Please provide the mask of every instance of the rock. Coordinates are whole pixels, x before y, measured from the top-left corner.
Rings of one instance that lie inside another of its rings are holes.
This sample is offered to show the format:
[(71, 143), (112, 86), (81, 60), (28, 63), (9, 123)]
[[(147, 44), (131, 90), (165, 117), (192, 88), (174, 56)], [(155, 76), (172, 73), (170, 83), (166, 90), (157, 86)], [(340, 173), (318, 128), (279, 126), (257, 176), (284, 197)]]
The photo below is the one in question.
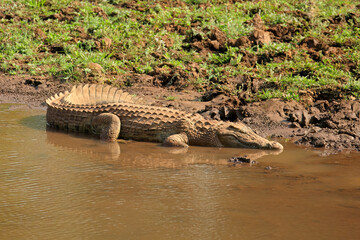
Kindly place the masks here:
[(352, 111), (355, 113), (357, 117), (360, 117), (360, 103), (358, 102), (354, 102), (351, 106)]
[(211, 101), (212, 104), (216, 106), (222, 105), (223, 103), (228, 101), (229, 99), (230, 101), (230, 97), (229, 97), (222, 93), (221, 93), (217, 95), (215, 95)]
[(209, 39), (214, 40), (216, 40), (218, 43), (220, 47), (225, 47), (226, 41), (227, 43), (227, 38), (224, 32), (222, 32), (219, 28), (215, 28), (213, 29), (212, 29), (209, 35)]
[(248, 157), (246, 156), (242, 157), (233, 157), (229, 159), (229, 162), (236, 163), (250, 163), (251, 161), (251, 159), (250, 158), (246, 158)]
[(265, 31), (260, 29), (255, 29), (251, 37), (251, 39), (255, 44), (256, 45), (262, 45), (271, 43), (271, 37), (270, 32)]
[(309, 112), (311, 115), (319, 115), (320, 114), (320, 110), (318, 108), (314, 107), (310, 107)]
[(199, 50), (203, 50), (205, 47), (202, 41), (199, 41), (192, 43), (192, 46), (197, 49)]
[(304, 40), (303, 43), (306, 43), (307, 47), (310, 48), (317, 48), (315, 47), (319, 44), (319, 40), (318, 40), (314, 38), (308, 38)]
[(87, 64), (87, 70), (90, 69), (90, 73), (89, 71), (84, 71), (85, 77), (86, 79), (87, 77), (87, 81), (95, 83), (104, 83), (105, 79), (104, 71), (102, 67), (98, 64), (92, 62)]
[(88, 63), (87, 67), (89, 68), (94, 75), (101, 75), (103, 73), (103, 69), (101, 65), (97, 63), (89, 62), (91, 63)]
[(323, 125), (322, 123), (323, 127), (324, 127), (332, 129), (336, 129), (337, 127), (337, 125), (335, 123), (328, 119), (328, 120), (323, 121)]
[(299, 123), (303, 126), (308, 126), (310, 123), (311, 117), (306, 110), (303, 110), (302, 113), (302, 121)]
[(298, 129), (296, 130), (298, 131), (293, 130), (293, 136), (303, 136), (309, 131), (304, 131), (304, 130), (300, 128)]
[(228, 160), (228, 162), (235, 164), (233, 165), (240, 164), (251, 164), (249, 165), (257, 164), (257, 161), (253, 160), (252, 160), (246, 155), (238, 157), (233, 157)]
[(207, 106), (205, 111), (203, 111), (199, 114), (202, 115), (204, 118), (208, 119), (212, 119), (219, 120), (220, 122), (221, 118), (221, 117), (219, 109), (215, 108), (216, 107), (211, 107)]
[(343, 111), (339, 111), (339, 112), (332, 114), (329, 116), (332, 121), (337, 122), (341, 120), (341, 119), (345, 119), (345, 113)]
[(350, 120), (356, 120), (358, 118), (356, 114), (353, 112), (345, 112), (345, 119)]
[(203, 111), (198, 113), (200, 114), (200, 115), (204, 117), (204, 118), (209, 120), (210, 118), (211, 120), (211, 112), (209, 111)]
[(42, 39), (43, 40), (45, 40), (47, 37), (45, 33), (39, 28), (35, 28), (34, 30), (35, 36)]
[(294, 122), (290, 124), (290, 127), (293, 128), (301, 128), (301, 126), (298, 122)]
[(326, 140), (317, 138), (315, 139), (314, 139), (313, 143), (314, 147), (320, 148), (325, 146), (325, 141)]
[(251, 46), (251, 42), (248, 37), (244, 36), (242, 36), (236, 40), (234, 44), (235, 47), (247, 47)]
[(105, 37), (101, 39), (101, 43), (103, 47), (104, 48), (108, 49), (110, 48), (112, 44), (112, 40), (109, 38)]
[(256, 13), (253, 19), (253, 26), (254, 28), (263, 30), (264, 28), (264, 23), (261, 18), (259, 14), (257, 13)]
[(220, 109), (214, 108), (210, 111), (210, 115), (211, 119), (212, 119), (216, 120), (221, 121), (221, 118), (219, 110)]
[(80, 26), (79, 26), (74, 30), (79, 33), (79, 37), (82, 38), (86, 39), (87, 37), (88, 39), (88, 35), (84, 28)]
[(97, 14), (99, 16), (105, 18), (103, 19), (107, 19), (107, 15), (105, 11), (101, 8), (99, 7), (95, 7), (93, 10), (93, 12)]
[(270, 166), (268, 166), (264, 168), (266, 169), (264, 170), (270, 170), (274, 169)]
[(329, 107), (329, 102), (326, 100), (319, 100), (315, 102), (314, 105), (316, 107), (322, 112), (326, 111)]
[(220, 45), (218, 41), (216, 40), (212, 40), (211, 42), (211, 40), (208, 42), (210, 47), (211, 48), (215, 50), (219, 50), (220, 49)]
[(236, 39), (228, 39), (228, 46), (235, 47), (236, 47)]
[(101, 48), (101, 42), (99, 41), (95, 41), (94, 44), (95, 44), (95, 48), (98, 50), (102, 49)]
[(321, 122), (323, 119), (323, 118), (320, 114), (318, 115), (314, 115), (312, 116), (310, 121), (312, 124), (316, 124)]
[(53, 18), (57, 19), (61, 21), (64, 17), (62, 13), (55, 13), (54, 15), (53, 13)]
[(315, 126), (314, 127), (310, 127), (312, 128), (308, 131), (311, 133), (316, 133), (321, 131), (321, 127)]
[(314, 49), (318, 51), (323, 50), (321, 51), (326, 51), (330, 48), (329, 47), (327, 44), (320, 40), (315, 38), (309, 37), (310, 38), (305, 38), (302, 42), (302, 44), (306, 44), (307, 47), (311, 49)]
[(174, 40), (170, 37), (169, 37), (166, 35), (165, 34), (162, 38), (162, 40), (166, 47), (169, 48), (173, 46), (174, 42)]
[(66, 52), (65, 47), (60, 45), (53, 45), (49, 47), (49, 50), (52, 54), (53, 53), (65, 54)]
[(289, 119), (291, 122), (295, 122), (300, 124), (300, 126), (304, 127), (309, 125), (310, 123), (311, 117), (306, 110), (298, 110), (294, 112), (289, 114)]

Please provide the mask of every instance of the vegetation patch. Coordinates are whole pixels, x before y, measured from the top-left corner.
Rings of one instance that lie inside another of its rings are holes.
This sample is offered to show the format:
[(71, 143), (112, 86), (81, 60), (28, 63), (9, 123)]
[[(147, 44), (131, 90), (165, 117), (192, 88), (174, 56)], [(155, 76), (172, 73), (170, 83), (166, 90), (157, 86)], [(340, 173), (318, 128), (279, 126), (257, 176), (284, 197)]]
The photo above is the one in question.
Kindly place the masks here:
[[(0, 72), (11, 75), (35, 75), (68, 82), (105, 82), (109, 84), (128, 86), (136, 79), (144, 83), (177, 90), (192, 90), (205, 93), (216, 91), (242, 100), (237, 102), (262, 100), (273, 98), (291, 99), (299, 101), (310, 98), (314, 101), (332, 97), (352, 99), (360, 99), (360, 5), (353, 1), (312, 0), (226, 1), (217, 0), (207, 1), (198, 0), (170, 1), (163, 0), (143, 1), (110, 0), (96, 1), (43, 0), (0, 0)], [(336, 91), (334, 95), (324, 93)], [(173, 100), (170, 95), (167, 100)]]

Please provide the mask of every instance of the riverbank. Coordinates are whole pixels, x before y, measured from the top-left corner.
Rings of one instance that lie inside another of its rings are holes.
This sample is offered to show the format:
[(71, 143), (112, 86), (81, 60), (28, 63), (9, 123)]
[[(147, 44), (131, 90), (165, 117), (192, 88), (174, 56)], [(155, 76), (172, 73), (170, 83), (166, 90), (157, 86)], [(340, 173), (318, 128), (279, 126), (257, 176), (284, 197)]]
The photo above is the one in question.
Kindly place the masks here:
[(151, 104), (201, 113), (204, 117), (230, 121), (243, 121), (261, 135), (289, 139), (300, 144), (329, 149), (326, 154), (346, 149), (359, 150), (360, 48), (360, 5), (352, 1), (311, 0), (307, 2), (282, 0), (256, 1), (182, 0), (130, 1), (120, 0), (98, 1), (45, 1), (5, 0), (0, 6), (0, 43), (0, 101), (20, 102), (36, 106), (43, 106), (45, 99), (53, 94), (69, 89), (74, 84), (98, 83), (112, 85), (146, 98)]
[[(190, 112), (196, 112), (207, 118), (228, 121), (241, 121), (250, 127), (261, 136), (289, 140), (302, 145), (309, 146), (323, 150), (322, 154), (326, 155), (346, 150), (360, 151), (360, 101), (348, 100), (337, 100), (331, 101), (319, 100), (311, 104), (306, 104), (293, 101), (286, 101), (278, 99), (271, 99), (259, 102), (250, 102), (239, 106), (236, 98), (217, 92), (210, 92), (206, 98), (200, 93), (193, 91), (178, 91), (148, 85), (141, 81), (142, 77), (137, 75), (138, 82), (128, 87), (122, 88), (126, 91), (146, 99), (151, 105), (174, 108)], [(14, 102), (27, 104), (32, 107), (46, 107), (45, 100), (52, 95), (72, 88), (72, 84), (58, 82), (48, 78), (25, 75), (21, 76), (12, 76), (0, 75), (0, 102)]]

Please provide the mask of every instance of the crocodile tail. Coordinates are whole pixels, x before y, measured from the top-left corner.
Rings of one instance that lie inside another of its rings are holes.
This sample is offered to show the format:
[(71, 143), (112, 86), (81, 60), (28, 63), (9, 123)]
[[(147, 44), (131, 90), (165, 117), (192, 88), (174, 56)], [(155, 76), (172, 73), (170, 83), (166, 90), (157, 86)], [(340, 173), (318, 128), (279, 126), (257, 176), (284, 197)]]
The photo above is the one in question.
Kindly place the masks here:
[(60, 92), (59, 94), (56, 94), (46, 99), (46, 103), (47, 105), (51, 105), (55, 102), (59, 103), (64, 97), (65, 96), (70, 93), (67, 91), (63, 92), (65, 93)]

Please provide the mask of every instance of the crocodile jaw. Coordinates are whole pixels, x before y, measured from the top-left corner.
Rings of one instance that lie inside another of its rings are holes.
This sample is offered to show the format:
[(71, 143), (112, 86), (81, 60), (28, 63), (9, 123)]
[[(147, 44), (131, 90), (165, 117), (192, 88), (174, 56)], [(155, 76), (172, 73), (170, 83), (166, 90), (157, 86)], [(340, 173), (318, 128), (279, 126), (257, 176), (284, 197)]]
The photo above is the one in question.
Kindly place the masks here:
[(218, 138), (221, 143), (224, 147), (249, 148), (268, 149), (273, 149), (282, 150), (283, 146), (279, 143), (274, 141), (270, 141), (264, 138), (263, 138), (256, 134), (249, 128), (244, 125), (240, 124), (231, 124), (221, 127), (218, 131)]

